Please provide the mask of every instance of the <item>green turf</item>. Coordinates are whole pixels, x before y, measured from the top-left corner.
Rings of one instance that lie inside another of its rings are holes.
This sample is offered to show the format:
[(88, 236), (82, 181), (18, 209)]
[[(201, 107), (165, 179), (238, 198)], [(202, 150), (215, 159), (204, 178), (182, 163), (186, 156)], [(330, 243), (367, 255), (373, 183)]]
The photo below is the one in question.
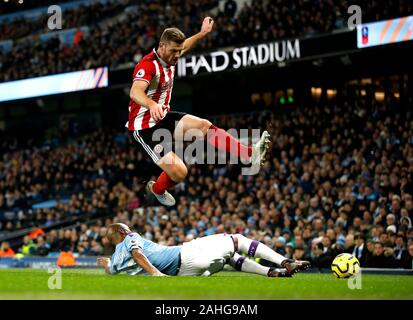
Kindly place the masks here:
[(62, 290), (49, 290), (48, 285), (48, 280), (51, 275), (46, 270), (38, 269), (2, 269), (0, 273), (0, 299), (167, 299), (358, 299), (413, 299), (413, 276), (377, 275), (366, 274), (362, 276), (362, 290), (349, 290), (346, 280), (338, 280), (331, 274), (298, 274), (293, 278), (271, 278), (235, 272), (222, 272), (210, 277), (165, 277), (133, 276), (121, 275), (111, 276), (105, 275), (102, 270), (66, 269), (62, 271)]

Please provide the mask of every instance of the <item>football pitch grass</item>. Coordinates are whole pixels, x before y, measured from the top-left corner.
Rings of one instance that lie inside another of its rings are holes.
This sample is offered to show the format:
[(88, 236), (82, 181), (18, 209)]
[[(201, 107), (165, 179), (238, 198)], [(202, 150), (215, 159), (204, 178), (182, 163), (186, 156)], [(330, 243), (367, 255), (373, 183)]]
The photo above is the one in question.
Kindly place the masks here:
[(62, 269), (62, 276), (61, 289), (50, 290), (48, 286), (48, 281), (51, 276), (46, 269), (0, 269), (0, 300), (9, 299), (132, 299), (159, 300), (184, 300), (191, 299), (200, 300), (239, 299), (243, 300), (254, 299), (262, 300), (283, 299), (289, 300), (308, 299), (352, 299), (356, 300), (367, 299), (413, 299), (413, 276), (407, 276), (362, 274), (361, 289), (350, 290), (346, 279), (337, 279), (331, 274), (298, 273), (292, 278), (270, 278), (238, 272), (221, 272), (211, 277), (156, 277), (119, 275), (113, 276), (105, 275), (103, 270), (93, 269)]

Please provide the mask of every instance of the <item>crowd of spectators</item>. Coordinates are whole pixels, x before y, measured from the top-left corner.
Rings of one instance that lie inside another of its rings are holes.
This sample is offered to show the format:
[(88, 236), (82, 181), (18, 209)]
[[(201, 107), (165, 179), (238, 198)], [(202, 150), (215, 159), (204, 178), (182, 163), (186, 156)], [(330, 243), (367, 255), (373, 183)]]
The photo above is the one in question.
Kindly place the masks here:
[[(278, 0), (274, 1), (264, 0), (255, 0), (249, 5), (242, 7), (237, 17), (233, 8), (237, 5), (234, 0), (228, 0), (232, 5), (217, 15), (217, 23), (220, 29), (217, 33), (212, 43), (208, 43), (203, 46), (224, 46), (230, 44), (237, 44), (275, 40), (283, 38), (307, 36), (330, 32), (336, 29), (347, 28), (347, 22), (350, 16), (347, 9), (355, 3), (350, 1), (334, 0), (328, 1), (302, 0), (292, 1)], [(356, 2), (362, 11), (362, 22), (368, 22), (382, 20), (412, 14), (413, 6), (410, 1), (400, 0), (382, 2), (378, 1), (365, 0)]]
[[(70, 250), (83, 254), (110, 254), (110, 246), (103, 236), (105, 228), (112, 222), (125, 222), (146, 238), (162, 244), (176, 245), (193, 238), (222, 232), (239, 233), (261, 241), (289, 257), (311, 260), (315, 267), (328, 267), (335, 256), (342, 252), (349, 252), (357, 256), (363, 266), (412, 268), (413, 244), (413, 198), (412, 183), (413, 161), (413, 124), (412, 111), (397, 104), (387, 102), (355, 106), (346, 103), (271, 111), (239, 116), (222, 116), (215, 122), (222, 128), (269, 128), (273, 143), (268, 159), (258, 175), (242, 176), (238, 165), (190, 165), (188, 178), (172, 191), (178, 203), (171, 210), (161, 206), (144, 192), (144, 182), (157, 175), (149, 168), (156, 168), (136, 147), (127, 133), (99, 131), (88, 135), (83, 135), (41, 152), (32, 148), (3, 153), (0, 165), (0, 206), (9, 210), (17, 205), (9, 199), (20, 195), (21, 216), (27, 217), (33, 194), (37, 190), (44, 195), (42, 199), (60, 197), (60, 190), (72, 195), (67, 203), (59, 202), (56, 208), (35, 211), (27, 225), (35, 226), (54, 223), (65, 217), (80, 217), (92, 210), (100, 210), (91, 223), (77, 222), (63, 231), (55, 228), (34, 239), (25, 239), (24, 246), (32, 245), (33, 249), (25, 252), (40, 254), (56, 250)], [(13, 231), (22, 220), (3, 222), (2, 230), (11, 222)], [(3, 252), (9, 250), (7, 242), (2, 242)], [(22, 247), (11, 250), (24, 252)]]
[[(105, 4), (98, 2), (87, 6), (81, 5), (73, 9), (69, 9), (62, 12), (62, 29), (66, 29), (84, 26), (93, 26), (102, 21), (123, 12), (125, 6), (132, 2), (129, 0), (125, 0), (121, 2), (116, 1)], [(33, 20), (31, 19), (20, 18), (12, 21), (5, 21), (0, 24), (0, 41), (5, 40), (14, 40), (38, 33), (46, 33), (50, 31), (48, 27), (48, 22), (50, 15), (45, 12), (45, 13), (38, 18)]]
[(0, 52), (0, 81), (8, 81), (23, 78), (91, 68), (99, 66), (108, 66), (114, 68), (126, 63), (132, 64), (136, 62), (154, 46), (161, 33), (166, 26), (179, 26), (184, 30), (194, 30), (199, 31), (201, 19), (212, 8), (217, 6), (217, 0), (188, 1), (174, 0), (170, 2), (163, 1), (138, 3), (134, 9), (127, 12), (125, 17), (113, 23), (103, 25), (99, 24), (94, 27), (89, 28), (89, 32), (83, 36), (76, 44), (63, 44), (57, 36), (46, 41), (35, 40), (31, 39), (18, 45), (10, 52)]
[[(38, 0), (34, 1), (26, 0), (11, 0), (5, 1), (3, 0), (2, 4), (0, 7), (0, 14), (6, 14), (15, 13), (21, 11), (29, 10), (41, 7), (48, 6), (56, 4), (56, 1), (52, 0)], [(59, 4), (60, 4), (68, 2), (72, 2), (74, 0), (59, 0)]]
[[(104, 65), (113, 68), (124, 66), (132, 66), (155, 45), (165, 27), (174, 26), (181, 28), (188, 36), (198, 32), (203, 16), (212, 15), (216, 21), (215, 30), (205, 39), (198, 44), (197, 51), (232, 45), (242, 45), (290, 37), (306, 36), (321, 33), (330, 32), (335, 29), (345, 28), (349, 17), (348, 8), (352, 3), (348, 1), (335, 0), (327, 1), (310, 0), (286, 1), (253, 0), (250, 5), (246, 2), (242, 8), (237, 8), (237, 3), (232, 0), (226, 0), (223, 11), (219, 9), (217, 0), (188, 1), (180, 0), (157, 0), (159, 1), (141, 2), (123, 18), (112, 24), (91, 26), (88, 34), (83, 36), (82, 40), (70, 45), (62, 44), (57, 37), (44, 42), (32, 39), (15, 47), (10, 53), (0, 52), (0, 82), (95, 67)], [(358, 1), (363, 13), (362, 20), (364, 22), (397, 17), (412, 14), (413, 8), (411, 1), (405, 0), (380, 1), (374, 0)], [(101, 14), (92, 13), (89, 9), (83, 7), (84, 14), (73, 13), (67, 23), (73, 27), (80, 27), (111, 15), (108, 11), (103, 9)], [(10, 36), (25, 34), (29, 31), (25, 23), (20, 24), (7, 29)], [(117, 13), (130, 2), (123, 4), (113, 4)], [(35, 23), (34, 30), (41, 26), (42, 21)]]
[[(37, 147), (28, 147), (17, 150), (15, 145), (5, 144), (2, 149), (3, 153), (0, 162), (0, 212), (5, 216), (12, 214), (17, 219), (0, 222), (0, 233), (34, 226), (39, 223), (48, 226), (63, 220), (72, 219), (87, 214), (94, 217), (113, 212), (119, 207), (136, 206), (136, 197), (130, 188), (137, 186), (135, 191), (139, 191), (139, 178), (147, 162), (140, 154), (135, 153), (132, 146), (126, 147), (127, 140), (124, 135), (111, 132), (96, 131), (90, 134), (71, 139), (65, 143), (61, 140), (48, 141)], [(52, 199), (57, 201), (57, 205), (49, 209), (43, 208), (33, 209), (33, 204), (44, 202)], [(125, 189), (125, 183), (130, 189)], [(7, 147), (14, 149), (7, 151)]]

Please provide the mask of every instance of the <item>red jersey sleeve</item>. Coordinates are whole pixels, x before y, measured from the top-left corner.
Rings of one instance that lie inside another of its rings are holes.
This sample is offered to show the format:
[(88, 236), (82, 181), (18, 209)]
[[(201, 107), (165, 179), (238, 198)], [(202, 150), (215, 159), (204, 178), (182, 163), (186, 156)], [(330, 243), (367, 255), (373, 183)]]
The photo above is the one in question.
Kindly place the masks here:
[(155, 75), (156, 73), (155, 67), (153, 62), (152, 61), (144, 60), (137, 64), (134, 71), (133, 76), (133, 81), (139, 80), (143, 80), (149, 83)]

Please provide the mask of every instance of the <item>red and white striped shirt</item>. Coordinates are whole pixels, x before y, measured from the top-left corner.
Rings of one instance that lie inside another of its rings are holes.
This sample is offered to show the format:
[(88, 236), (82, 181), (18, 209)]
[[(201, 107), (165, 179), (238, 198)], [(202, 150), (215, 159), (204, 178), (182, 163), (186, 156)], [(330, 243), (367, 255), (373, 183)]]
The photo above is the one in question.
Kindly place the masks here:
[[(135, 67), (133, 75), (133, 81), (146, 81), (149, 85), (145, 92), (149, 98), (157, 103), (162, 105), (165, 111), (164, 116), (170, 109), (169, 102), (170, 102), (173, 85), (173, 81), (176, 67), (167, 65), (158, 55), (154, 48), (153, 51), (144, 57)], [(150, 110), (130, 99), (129, 106), (129, 116), (126, 126), (130, 131), (146, 129), (153, 127), (157, 123), (150, 115)]]

